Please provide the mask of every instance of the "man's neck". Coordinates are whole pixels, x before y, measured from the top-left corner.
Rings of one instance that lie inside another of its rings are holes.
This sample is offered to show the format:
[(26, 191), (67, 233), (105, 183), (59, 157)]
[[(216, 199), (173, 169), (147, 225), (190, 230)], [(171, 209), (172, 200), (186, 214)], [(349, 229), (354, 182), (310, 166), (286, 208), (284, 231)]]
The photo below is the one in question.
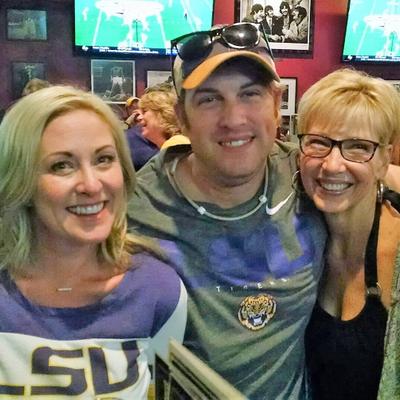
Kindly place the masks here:
[(183, 159), (178, 163), (175, 176), (181, 190), (183, 190), (185, 195), (195, 201), (212, 203), (222, 208), (231, 208), (244, 203), (254, 197), (258, 192), (264, 181), (267, 169), (263, 168), (253, 176), (234, 179), (235, 178), (225, 179), (222, 177), (207, 173), (196, 163), (195, 158), (192, 153), (190, 156)]

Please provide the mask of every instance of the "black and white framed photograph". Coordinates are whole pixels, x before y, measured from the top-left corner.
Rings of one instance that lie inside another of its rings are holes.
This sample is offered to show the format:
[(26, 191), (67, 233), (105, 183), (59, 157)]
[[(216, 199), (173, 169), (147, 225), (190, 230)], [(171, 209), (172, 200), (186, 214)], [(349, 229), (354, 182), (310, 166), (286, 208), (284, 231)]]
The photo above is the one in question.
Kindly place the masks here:
[(235, 21), (260, 23), (261, 24), (270, 44), (271, 48), (279, 54), (296, 52), (307, 53), (311, 51), (312, 47), (312, 27), (313, 29), (312, 6), (313, 0), (289, 0), (285, 1), (279, 0), (235, 0)]
[(159, 84), (166, 82), (170, 82), (172, 86), (172, 75), (171, 71), (150, 70), (148, 70), (147, 73), (147, 78), (146, 87), (150, 87)]
[(130, 97), (135, 96), (135, 65), (134, 61), (112, 60), (98, 59), (100, 60), (91, 60), (91, 91), (107, 102), (123, 104)]
[(281, 111), (281, 115), (284, 116), (291, 115), (296, 113), (296, 100), (297, 82), (297, 78), (281, 78), (280, 82), (285, 86), (282, 96)]
[(13, 99), (17, 99), (21, 97), (23, 89), (28, 82), (29, 81), (34, 78), (42, 79), (46, 79), (46, 74), (45, 63), (39, 62), (12, 62), (12, 93)]
[(6, 18), (7, 40), (14, 40), (43, 41), (47, 40), (47, 14), (45, 10), (19, 9), (6, 9)]

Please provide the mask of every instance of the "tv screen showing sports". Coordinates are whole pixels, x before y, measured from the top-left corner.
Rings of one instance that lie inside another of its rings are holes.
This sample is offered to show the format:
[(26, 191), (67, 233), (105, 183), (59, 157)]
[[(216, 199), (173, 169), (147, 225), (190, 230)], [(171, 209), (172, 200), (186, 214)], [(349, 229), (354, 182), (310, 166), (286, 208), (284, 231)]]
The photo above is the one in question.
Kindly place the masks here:
[(370, 62), (374, 63), (393, 62), (400, 62), (400, 1), (396, 0), (349, 0), (347, 19), (342, 58), (343, 62)]
[(214, 0), (187, 0), (183, 1), (171, 0), (75, 0), (74, 4), (75, 24), (75, 49), (81, 54), (95, 55), (106, 54), (114, 55), (150, 54), (167, 55), (171, 54), (170, 40), (184, 34), (199, 30), (208, 30), (212, 25)]

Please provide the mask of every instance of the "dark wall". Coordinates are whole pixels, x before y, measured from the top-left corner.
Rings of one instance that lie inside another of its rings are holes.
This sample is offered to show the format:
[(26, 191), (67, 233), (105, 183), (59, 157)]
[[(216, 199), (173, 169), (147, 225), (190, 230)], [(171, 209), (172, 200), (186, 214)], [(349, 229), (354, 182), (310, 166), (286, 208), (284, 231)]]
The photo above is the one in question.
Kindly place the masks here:
[[(0, 28), (0, 54), (0, 81), (2, 85), (0, 92), (0, 108), (5, 108), (13, 101), (12, 80), (12, 62), (38, 62), (46, 64), (46, 79), (53, 83), (63, 83), (76, 85), (90, 90), (90, 58), (74, 55), (72, 46), (73, 34), (73, 0), (0, 0)], [(20, 7), (47, 10), (48, 30), (48, 41), (23, 41), (7, 40), (5, 27), (6, 21), (6, 8), (19, 8)], [(136, 79), (136, 90), (138, 94), (142, 93), (145, 87), (146, 73), (147, 69), (160, 70), (166, 70), (170, 68), (170, 57), (163, 57), (153, 56), (149, 57), (135, 57)]]
[[(0, 108), (6, 107), (12, 100), (11, 63), (17, 61), (40, 62), (46, 63), (47, 79), (52, 83), (72, 83), (90, 90), (90, 58), (74, 56), (72, 48), (73, 28), (73, 0), (0, 0), (0, 27), (5, 27), (5, 10), (10, 7), (28, 7), (46, 9), (48, 13), (48, 42), (31, 42), (6, 40), (5, 29), (0, 29), (0, 81), (2, 85), (0, 92)], [(277, 71), (283, 77), (297, 77), (298, 87), (298, 97), (312, 84), (320, 78), (330, 72), (343, 66), (340, 62), (340, 54), (342, 45), (347, 6), (347, 0), (314, 0), (314, 42), (312, 58), (282, 58), (277, 60)], [(135, 57), (136, 79), (136, 91), (139, 96), (144, 91), (147, 69), (160, 70), (167, 70), (170, 66), (170, 61), (168, 57), (142, 57)], [(234, 0), (216, 0), (214, 23), (231, 23), (234, 19)], [(357, 66), (376, 76), (380, 76), (387, 79), (400, 79), (400, 68), (387, 65), (381, 66)]]

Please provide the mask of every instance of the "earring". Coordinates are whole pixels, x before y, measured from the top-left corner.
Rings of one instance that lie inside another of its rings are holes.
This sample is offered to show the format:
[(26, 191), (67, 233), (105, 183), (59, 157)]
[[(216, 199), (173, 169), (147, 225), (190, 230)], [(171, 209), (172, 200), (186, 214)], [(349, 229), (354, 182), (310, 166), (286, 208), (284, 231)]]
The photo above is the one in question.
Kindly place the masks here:
[(380, 180), (378, 180), (377, 185), (377, 201), (378, 203), (382, 203), (383, 199), (384, 185), (382, 181)]
[(301, 179), (300, 170), (296, 170), (294, 174), (292, 176), (291, 183), (291, 187), (298, 193), (303, 193), (305, 192), (304, 189)]

